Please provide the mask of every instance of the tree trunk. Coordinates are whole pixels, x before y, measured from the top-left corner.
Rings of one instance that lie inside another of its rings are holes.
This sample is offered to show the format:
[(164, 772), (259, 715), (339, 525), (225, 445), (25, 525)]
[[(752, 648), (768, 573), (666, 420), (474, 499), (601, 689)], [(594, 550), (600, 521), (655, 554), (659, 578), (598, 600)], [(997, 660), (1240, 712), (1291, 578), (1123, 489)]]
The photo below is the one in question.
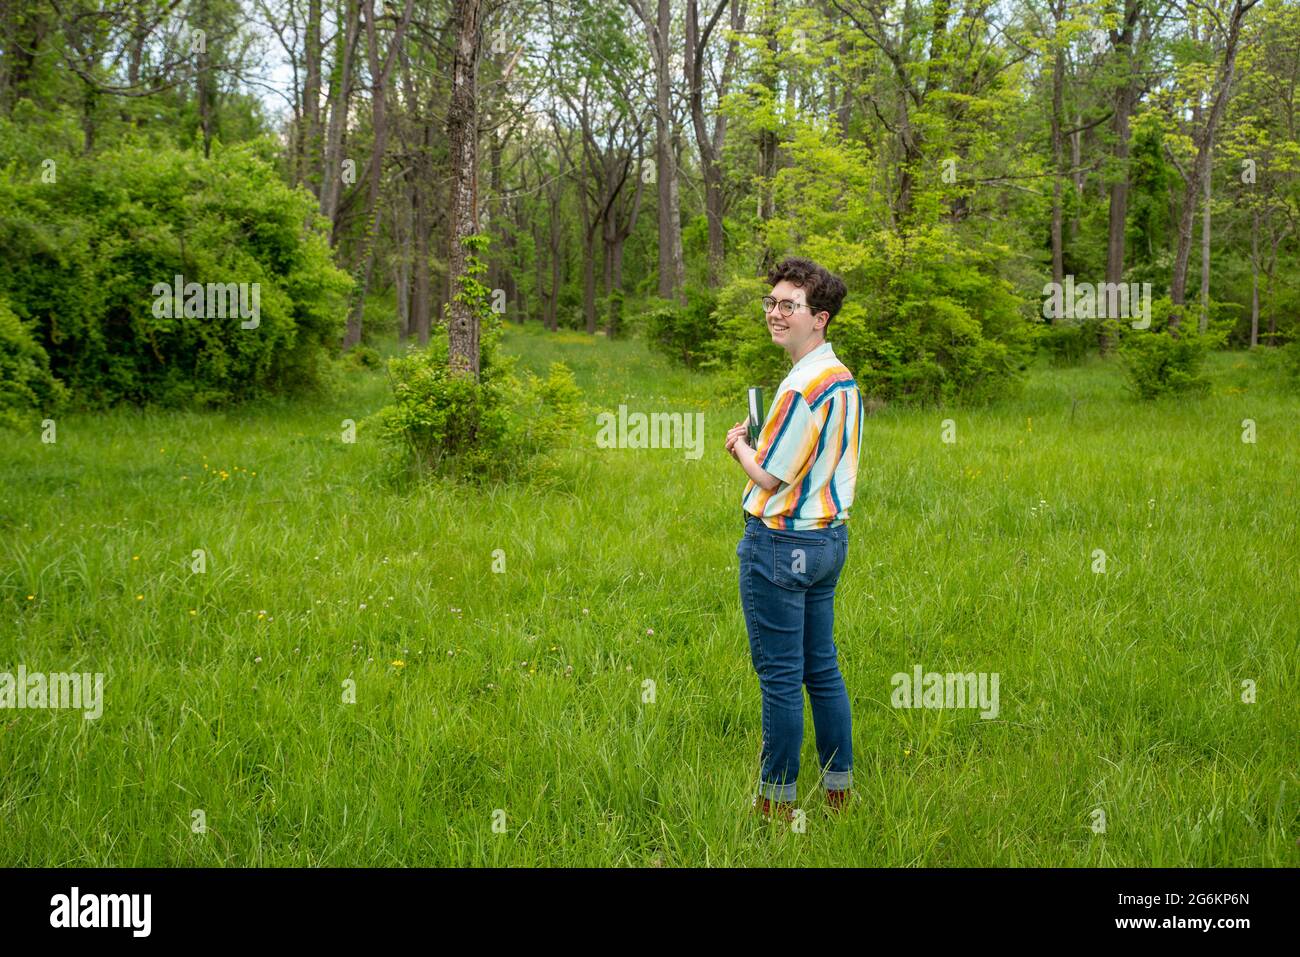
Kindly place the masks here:
[[(1114, 128), (1116, 143), (1114, 154), (1119, 171), (1117, 179), (1110, 185), (1106, 277), (1106, 281), (1113, 284), (1123, 282), (1128, 191), (1129, 187), (1129, 153), (1130, 119), (1138, 94), (1134, 76), (1137, 71), (1138, 54), (1133, 48), (1138, 19), (1141, 13), (1141, 0), (1125, 0), (1125, 16), (1120, 30), (1111, 30), (1110, 35), (1115, 51), (1123, 59), (1123, 78), (1115, 99)], [(1100, 351), (1104, 356), (1114, 349), (1113, 336), (1103, 328), (1100, 340)]]
[(216, 83), (212, 68), (212, 60), (209, 43), (214, 33), (208, 0), (199, 0), (196, 19), (197, 27), (203, 31), (203, 41), (197, 54), (196, 97), (202, 135), (205, 158), (209, 156), (214, 132), (215, 113)]
[(338, 208), (341, 189), (342, 161), (342, 143), (351, 90), (354, 53), (360, 31), (360, 17), (359, 0), (346, 0), (345, 32), (340, 53), (340, 60), (331, 76), (331, 103), (321, 187), (321, 212), (331, 223), (330, 246), (336, 246), (338, 239)]
[(657, 17), (652, 21), (639, 3), (634, 8), (646, 27), (655, 66), (655, 102), (656, 162), (659, 214), (658, 295), (666, 299), (679, 299), (685, 279), (684, 261), (682, 255), (677, 163), (673, 140), (671, 64), (669, 45), (671, 41), (671, 0), (657, 0)]
[(322, 76), (321, 64), (322, 58), (321, 26), (322, 0), (309, 0), (306, 28), (305, 51), (306, 74), (303, 91), (303, 113), (304, 125), (301, 148), (303, 160), (303, 170), (299, 182), (305, 181), (319, 201), (321, 191), (318, 173), (320, 142), (320, 100)]
[(427, 346), (431, 335), (432, 294), (429, 259), (430, 241), (432, 226), (428, 209), (428, 182), (413, 183), (414, 214), (412, 306), (411, 321), (420, 346)]
[[(625, 222), (621, 222), (623, 202), (619, 202), (611, 207), (605, 226), (605, 266), (608, 313), (606, 323), (606, 334), (609, 339), (617, 338), (621, 331), (623, 307), (622, 299), (623, 287), (623, 252), (625, 242), (635, 228), (641, 206), (644, 183), (644, 179), (638, 175), (635, 180), (637, 184), (630, 203), (631, 208)], [(632, 167), (639, 170), (640, 160)]]
[(1081, 230), (1081, 212), (1083, 207), (1084, 187), (1084, 174), (1081, 168), (1082, 158), (1083, 123), (1081, 114), (1076, 113), (1075, 130), (1071, 137), (1071, 166), (1075, 191), (1074, 214), (1071, 221), (1070, 240), (1075, 241)]
[(552, 202), (550, 221), (549, 247), (551, 264), (551, 292), (547, 302), (546, 328), (551, 331), (558, 331), (558, 298), (562, 283), (562, 271), (563, 235), (561, 228), (559, 202)]
[[(703, 103), (703, 62), (710, 35), (728, 0), (720, 0), (702, 34), (699, 22), (699, 0), (688, 0), (686, 27), (686, 71), (690, 87), (690, 111), (701, 162), (705, 193), (705, 205), (708, 234), (707, 282), (711, 288), (720, 285), (725, 261), (724, 204), (722, 169), (719, 159), (725, 133), (725, 116), (718, 111), (713, 136), (708, 131)], [(730, 69), (734, 62), (737, 43), (729, 40), (719, 97), (725, 96)], [(732, 28), (739, 29), (738, 17), (744, 17), (735, 0), (730, 0)]]
[[(763, 126), (759, 130), (757, 145), (757, 216), (762, 243), (758, 267), (760, 273), (767, 274), (775, 262), (775, 251), (770, 247), (766, 225), (774, 216), (773, 178), (775, 174), (777, 139), (776, 132)], [(766, 53), (759, 65), (759, 81), (774, 97), (777, 78), (776, 60), (778, 52), (775, 26), (767, 12), (759, 32), (766, 37)]]
[(1204, 335), (1208, 328), (1209, 309), (1211, 234), (1211, 208), (1212, 174), (1208, 170), (1204, 180), (1204, 186), (1202, 218), (1201, 268), (1199, 332)]
[(1173, 269), (1170, 294), (1173, 307), (1170, 312), (1168, 327), (1175, 335), (1180, 328), (1185, 300), (1188, 261), (1190, 256), (1193, 223), (1197, 197), (1209, 172), (1209, 167), (1215, 133), (1230, 94), (1241, 28), (1246, 14), (1259, 0), (1236, 0), (1226, 36), (1222, 63), (1202, 130), (1194, 131), (1193, 141), (1198, 146), (1192, 173), (1187, 179), (1182, 212), (1178, 232), (1178, 242)]
[[(504, 216), (502, 210), (502, 166), (503, 138), (494, 133), (490, 135), (489, 146), (490, 190), (488, 199), (489, 209), (489, 230), (494, 230), (499, 238), (503, 235)], [(488, 261), (487, 286), (494, 290), (501, 286), (503, 243), (497, 242)]]
[(477, 67), (481, 0), (454, 0), (451, 32), (455, 43), (451, 77), (451, 95), (447, 118), (447, 139), (449, 147), (450, 183), (448, 245), (448, 276), (450, 293), (449, 364), (453, 371), (479, 376), (479, 319), (469, 305), (456, 299), (466, 272), (468, 253), (463, 240), (477, 233)]
[[(1064, 173), (1063, 103), (1065, 63), (1065, 49), (1054, 32), (1054, 40), (1057, 44), (1053, 65), (1052, 79), (1051, 139), (1054, 167), (1051, 224), (1052, 273), (1053, 281), (1059, 287), (1064, 283), (1063, 240), (1063, 186), (1062, 177)], [(1052, 9), (1056, 30), (1059, 34), (1064, 16), (1064, 0), (1057, 0)]]
[(394, 248), (392, 254), (393, 279), (396, 297), (399, 342), (404, 342), (411, 335), (411, 301), (413, 209), (408, 181), (398, 183), (392, 209)]
[(1258, 344), (1259, 318), (1259, 257), (1258, 246), (1259, 216), (1258, 207), (1254, 210), (1251, 234), (1251, 279), (1252, 277), (1250, 348), (1255, 349)]
[(395, 28), (391, 46), (381, 64), (379, 56), (377, 29), (373, 0), (365, 0), (368, 63), (371, 79), (373, 140), (368, 167), (368, 189), (361, 246), (357, 258), (358, 265), (351, 309), (348, 316), (343, 348), (348, 349), (360, 342), (365, 301), (373, 273), (375, 234), (378, 228), (378, 203), (389, 128), (387, 117), (387, 91), (392, 66), (397, 52), (404, 40), (404, 33), (412, 12), (413, 0), (406, 0), (402, 16)]
[(543, 252), (549, 248), (544, 244), (542, 234), (538, 223), (534, 219), (533, 228), (534, 247), (535, 285), (538, 300), (537, 304), (538, 312), (537, 318), (543, 323), (544, 328), (550, 329), (548, 299), (545, 287), (545, 273), (546, 259)]
[(1266, 289), (1266, 298), (1270, 305), (1268, 336), (1270, 346), (1276, 346), (1276, 316), (1277, 312), (1273, 298), (1273, 279), (1277, 256), (1277, 251), (1281, 236), (1275, 233), (1271, 237), (1271, 254), (1266, 273), (1267, 282)]

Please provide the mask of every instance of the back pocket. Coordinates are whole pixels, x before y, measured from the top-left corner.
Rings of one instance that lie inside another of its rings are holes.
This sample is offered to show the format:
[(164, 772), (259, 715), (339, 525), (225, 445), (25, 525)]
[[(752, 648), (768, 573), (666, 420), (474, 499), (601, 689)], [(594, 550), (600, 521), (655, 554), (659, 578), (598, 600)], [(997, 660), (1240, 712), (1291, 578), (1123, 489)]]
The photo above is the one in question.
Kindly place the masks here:
[(784, 588), (798, 590), (806, 589), (820, 579), (833, 544), (827, 540), (809, 539), (772, 533), (774, 582)]

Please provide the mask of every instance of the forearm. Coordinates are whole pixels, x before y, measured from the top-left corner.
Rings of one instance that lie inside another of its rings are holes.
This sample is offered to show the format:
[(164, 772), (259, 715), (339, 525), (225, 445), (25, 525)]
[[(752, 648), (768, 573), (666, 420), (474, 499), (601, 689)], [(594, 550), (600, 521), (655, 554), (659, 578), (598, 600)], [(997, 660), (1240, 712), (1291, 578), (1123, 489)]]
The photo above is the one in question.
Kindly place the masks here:
[(755, 451), (742, 440), (737, 442), (735, 447), (737, 460), (751, 480), (760, 487), (767, 491), (775, 490), (781, 483), (781, 479), (764, 470), (755, 460)]

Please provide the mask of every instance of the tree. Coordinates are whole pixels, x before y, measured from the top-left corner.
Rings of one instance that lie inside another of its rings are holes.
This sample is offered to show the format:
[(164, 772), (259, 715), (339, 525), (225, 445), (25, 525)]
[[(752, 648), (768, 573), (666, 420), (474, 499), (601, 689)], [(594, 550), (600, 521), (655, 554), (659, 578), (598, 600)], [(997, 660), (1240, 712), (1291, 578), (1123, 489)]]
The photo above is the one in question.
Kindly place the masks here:
[(690, 112), (703, 175), (708, 233), (708, 255), (707, 282), (711, 288), (721, 282), (725, 253), (725, 234), (723, 228), (725, 205), (721, 159), (727, 127), (727, 113), (715, 109), (713, 131), (709, 130), (705, 112), (704, 68), (711, 35), (725, 9), (730, 8), (730, 26), (732, 34), (728, 39), (721, 75), (717, 83), (716, 98), (719, 102), (727, 95), (736, 64), (739, 47), (734, 35), (744, 28), (745, 4), (735, 0), (719, 0), (702, 30), (699, 21), (699, 0), (688, 0), (686, 18), (686, 71), (690, 94)]
[[(452, 33), (454, 40), (450, 103), (447, 114), (447, 139), (449, 148), (450, 190), (448, 205), (448, 273), (451, 290), (458, 290), (466, 277), (468, 251), (464, 241), (478, 233), (477, 162), (478, 113), (477, 74), (483, 0), (453, 0)], [(449, 364), (453, 371), (470, 374), (477, 379), (479, 371), (479, 318), (468, 302), (453, 293), (449, 305)]]
[(1185, 188), (1170, 289), (1172, 305), (1168, 322), (1169, 329), (1176, 332), (1180, 328), (1185, 300), (1187, 269), (1192, 240), (1192, 229), (1197, 197), (1203, 190), (1208, 179), (1214, 136), (1230, 95), (1243, 22), (1258, 0), (1231, 0), (1226, 24), (1214, 8), (1202, 7), (1214, 20), (1222, 45), (1222, 60), (1212, 86), (1208, 92), (1210, 105), (1202, 121), (1195, 125), (1192, 134), (1196, 155), (1190, 172), (1175, 162), (1184, 178)]
[(674, 116), (672, 105), (671, 18), (671, 0), (657, 0), (656, 16), (651, 19), (644, 0), (626, 0), (644, 25), (650, 45), (655, 68), (655, 98), (654, 103), (659, 224), (659, 296), (665, 299), (679, 299), (685, 282), (685, 270), (681, 238), (679, 189), (676, 150), (673, 140)]

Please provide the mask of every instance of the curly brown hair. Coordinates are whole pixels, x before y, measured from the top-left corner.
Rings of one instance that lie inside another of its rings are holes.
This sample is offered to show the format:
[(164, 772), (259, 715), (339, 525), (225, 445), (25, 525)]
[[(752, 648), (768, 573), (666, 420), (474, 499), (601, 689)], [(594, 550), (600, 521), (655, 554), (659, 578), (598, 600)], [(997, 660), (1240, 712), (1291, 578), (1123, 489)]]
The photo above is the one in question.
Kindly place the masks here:
[(809, 308), (816, 314), (825, 311), (830, 317), (823, 332), (829, 329), (830, 322), (837, 314), (847, 293), (847, 288), (843, 280), (812, 260), (800, 257), (787, 257), (773, 267), (767, 277), (769, 283), (774, 286), (783, 280), (804, 289)]

